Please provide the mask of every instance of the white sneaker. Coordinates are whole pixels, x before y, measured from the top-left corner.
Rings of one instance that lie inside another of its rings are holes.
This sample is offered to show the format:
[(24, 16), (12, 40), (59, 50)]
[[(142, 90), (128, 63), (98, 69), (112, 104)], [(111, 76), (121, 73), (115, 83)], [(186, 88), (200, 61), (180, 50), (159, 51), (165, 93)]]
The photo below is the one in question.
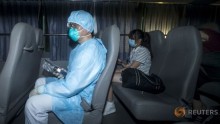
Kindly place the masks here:
[(115, 112), (116, 112), (116, 110), (114, 102), (110, 102), (106, 101), (108, 102), (106, 103), (103, 115), (105, 115), (103, 116), (111, 114)]

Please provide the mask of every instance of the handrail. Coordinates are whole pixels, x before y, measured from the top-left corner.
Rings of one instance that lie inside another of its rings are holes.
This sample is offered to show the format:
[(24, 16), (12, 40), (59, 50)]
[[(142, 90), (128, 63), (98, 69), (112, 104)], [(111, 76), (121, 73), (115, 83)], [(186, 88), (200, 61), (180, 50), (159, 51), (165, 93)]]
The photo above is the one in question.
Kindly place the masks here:
[[(45, 36), (67, 36), (67, 34), (42, 34)], [(10, 33), (0, 33), (0, 36), (3, 36), (10, 35)], [(128, 36), (128, 34), (120, 34), (120, 36)]]

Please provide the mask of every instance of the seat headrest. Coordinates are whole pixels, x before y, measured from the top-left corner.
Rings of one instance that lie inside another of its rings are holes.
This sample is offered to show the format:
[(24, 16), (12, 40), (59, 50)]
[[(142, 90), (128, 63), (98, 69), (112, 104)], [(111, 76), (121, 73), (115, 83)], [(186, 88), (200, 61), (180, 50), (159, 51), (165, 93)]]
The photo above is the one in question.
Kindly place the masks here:
[(158, 30), (154, 30), (156, 31), (151, 31), (149, 32), (150, 38), (151, 48), (153, 56), (157, 56), (156, 55), (160, 54), (159, 49), (161, 49), (161, 47), (163, 47), (165, 43), (165, 38), (164, 40), (165, 37), (163, 33), (164, 32), (162, 32)]
[(36, 39), (36, 43), (39, 49), (43, 49), (44, 47), (43, 37), (43, 33), (41, 29), (35, 28)]
[[(10, 36), (10, 49), (23, 49), (27, 51), (33, 51), (36, 45), (36, 38), (34, 32), (34, 28), (30, 25), (26, 23), (20, 22), (21, 23), (17, 23), (13, 28)], [(26, 34), (31, 34), (29, 35)]]

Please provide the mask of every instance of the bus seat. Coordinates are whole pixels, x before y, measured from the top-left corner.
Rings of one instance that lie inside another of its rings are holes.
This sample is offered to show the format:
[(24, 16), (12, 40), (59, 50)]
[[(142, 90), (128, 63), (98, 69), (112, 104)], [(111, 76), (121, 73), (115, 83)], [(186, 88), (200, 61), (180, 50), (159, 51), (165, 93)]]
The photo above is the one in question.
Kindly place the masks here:
[(200, 98), (203, 103), (207, 108), (211, 108), (215, 107), (220, 106), (220, 82), (208, 82), (204, 84), (199, 88), (200, 96)]
[(37, 48), (40, 55), (42, 55), (44, 48), (44, 44), (43, 31), (41, 29), (37, 28), (35, 28), (36, 40)]
[(84, 121), (83, 123), (85, 124), (89, 124), (93, 123), (94, 124), (98, 124), (102, 122), (103, 109), (104, 109), (106, 99), (108, 92), (108, 91), (112, 77), (116, 63), (118, 55), (119, 50), (120, 38), (120, 32), (119, 28), (115, 25), (113, 25), (103, 30), (101, 37), (102, 40), (108, 51), (107, 53), (107, 57), (106, 66), (96, 85), (96, 87), (94, 91), (92, 102), (92, 107), (91, 105), (92, 111), (85, 112)]
[[(90, 107), (84, 100), (81, 105), (84, 109), (85, 113), (84, 115), (83, 124), (100, 124), (102, 123), (102, 119), (103, 113), (104, 108), (108, 92), (114, 69), (115, 68), (119, 50), (120, 37), (120, 33), (119, 28), (115, 25), (111, 25), (103, 30), (101, 37), (102, 40), (107, 50), (107, 57), (106, 66), (101, 75), (98, 81), (94, 90), (92, 102)], [(58, 124), (58, 120), (59, 121), (53, 113), (50, 113), (49, 116), (49, 124), (54, 124), (54, 123)]]
[(0, 61), (0, 73), (1, 71), (4, 66), (5, 62), (4, 61)]
[[(167, 46), (157, 50), (167, 49), (167, 53), (164, 61), (159, 75), (164, 83), (166, 87), (165, 91), (160, 94), (153, 94), (145, 92), (124, 88), (120, 84), (116, 83), (113, 84), (113, 89), (114, 93), (117, 97), (121, 101), (137, 120), (154, 121), (182, 121), (187, 119), (183, 117), (179, 118), (175, 116), (174, 112), (177, 107), (183, 107), (185, 106), (190, 107), (194, 94), (196, 86), (196, 82), (201, 61), (202, 51), (201, 38), (198, 31), (195, 27), (191, 26), (183, 26), (185, 27), (180, 27), (172, 29), (168, 34), (165, 42), (166, 42)], [(154, 57), (162, 57), (165, 55), (160, 55)]]
[(150, 71), (150, 74), (153, 73), (159, 76), (161, 71), (162, 65), (163, 65), (162, 63), (164, 62), (167, 51), (167, 49), (162, 49), (166, 47), (165, 37), (163, 33), (164, 32), (162, 32), (158, 30), (154, 30), (156, 31), (151, 31), (149, 32), (150, 38), (151, 47), (152, 53), (152, 59)]
[(196, 119), (200, 120), (198, 119), (202, 118), (202, 122), (200, 121), (203, 124), (208, 123), (213, 124), (217, 122), (219, 122), (220, 116), (219, 117), (220, 105), (220, 82), (218, 81), (209, 81), (211, 82), (206, 82), (198, 88), (200, 100), (203, 103), (201, 104), (205, 107), (203, 109), (209, 110), (212, 111), (212, 110), (216, 112), (216, 113), (204, 116), (199, 115)]
[(34, 70), (38, 71), (34, 74), (36, 75), (31, 76), (35, 79), (37, 79), (39, 76), (41, 62), (42, 54), (43, 56), (44, 46), (43, 31), (41, 29), (37, 28), (35, 28), (36, 40), (36, 44), (37, 46), (35, 52), (35, 56), (34, 60), (35, 59), (34, 63), (37, 65), (34, 66)]
[(103, 33), (101, 29), (98, 33), (97, 31), (97, 35), (96, 33), (95, 37), (100, 38), (102, 37), (102, 33)]
[(33, 81), (32, 74), (34, 73), (32, 60), (33, 62), (34, 60), (34, 54), (36, 47), (36, 41), (34, 29), (31, 25), (24, 23), (20, 22), (15, 25), (12, 30), (10, 37), (10, 41), (9, 52), (4, 66), (0, 75), (0, 123), (2, 124), (9, 123), (10, 120), (21, 112), (22, 108), (25, 103), (28, 96), (29, 91), (33, 88), (34, 84), (34, 79)]

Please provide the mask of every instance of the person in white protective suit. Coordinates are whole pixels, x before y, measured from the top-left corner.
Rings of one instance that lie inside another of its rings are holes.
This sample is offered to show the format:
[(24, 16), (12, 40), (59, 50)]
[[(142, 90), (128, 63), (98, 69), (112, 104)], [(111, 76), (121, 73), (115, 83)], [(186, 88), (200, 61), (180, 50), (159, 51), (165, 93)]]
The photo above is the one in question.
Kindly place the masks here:
[(48, 123), (48, 112), (54, 112), (61, 121), (66, 124), (81, 124), (83, 120), (84, 115), (84, 111), (80, 104), (83, 98), (87, 103), (91, 104), (92, 96), (95, 85), (101, 74), (105, 66), (106, 62), (106, 55), (107, 51), (101, 40), (93, 37), (91, 33), (93, 32), (94, 28), (94, 20), (90, 13), (82, 10), (71, 12), (70, 16), (69, 16), (67, 25), (69, 29), (68, 34), (71, 40), (79, 44), (71, 51), (69, 59), (69, 63), (67, 69), (67, 74), (64, 79), (60, 79), (53, 77), (44, 77), (37, 79), (34, 89), (31, 91), (30, 96), (26, 103), (25, 108), (25, 124), (44, 124)]

